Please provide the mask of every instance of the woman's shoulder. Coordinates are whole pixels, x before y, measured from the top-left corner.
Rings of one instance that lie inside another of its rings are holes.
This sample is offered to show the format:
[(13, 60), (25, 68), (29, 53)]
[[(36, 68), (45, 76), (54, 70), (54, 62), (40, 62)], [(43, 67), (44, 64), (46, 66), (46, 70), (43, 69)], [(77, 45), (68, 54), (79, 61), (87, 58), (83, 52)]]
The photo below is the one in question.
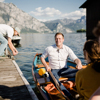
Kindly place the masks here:
[(77, 73), (79, 76), (80, 74), (84, 75), (91, 72), (92, 69), (93, 71), (92, 66), (92, 62), (90, 65), (89, 63), (86, 67), (86, 68), (79, 70)]
[(75, 74), (82, 77), (84, 77), (85, 74), (88, 73), (88, 68), (87, 67), (83, 69), (81, 69)]
[(84, 73), (85, 69), (81, 69), (75, 74), (80, 74)]

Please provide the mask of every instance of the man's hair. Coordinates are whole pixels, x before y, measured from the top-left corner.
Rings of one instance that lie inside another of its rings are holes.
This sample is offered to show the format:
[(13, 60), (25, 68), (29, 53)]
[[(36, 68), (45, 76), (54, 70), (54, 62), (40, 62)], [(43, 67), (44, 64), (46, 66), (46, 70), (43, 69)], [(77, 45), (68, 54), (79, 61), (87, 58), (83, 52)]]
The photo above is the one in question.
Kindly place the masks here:
[[(17, 32), (18, 34), (16, 35), (20, 36), (20, 34), (21, 33)], [(15, 28), (12, 27), (15, 33), (15, 30), (16, 32)]]
[(62, 33), (58, 32), (55, 34), (55, 39), (57, 35), (62, 35), (63, 39), (64, 37), (64, 35)]

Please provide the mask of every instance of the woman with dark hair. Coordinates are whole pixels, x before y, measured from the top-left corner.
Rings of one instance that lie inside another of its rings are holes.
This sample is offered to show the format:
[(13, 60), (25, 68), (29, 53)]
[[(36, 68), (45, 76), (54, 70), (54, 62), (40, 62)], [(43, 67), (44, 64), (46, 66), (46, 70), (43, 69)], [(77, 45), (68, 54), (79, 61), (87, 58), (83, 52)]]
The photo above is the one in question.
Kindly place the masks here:
[(90, 96), (96, 91), (96, 89), (100, 87), (100, 78), (99, 80), (100, 76), (100, 50), (99, 43), (97, 41), (89, 40), (84, 44), (84, 49), (83, 49), (85, 60), (86, 58), (87, 63), (87, 67), (84, 69), (79, 70), (76, 74), (76, 87), (78, 92), (80, 96), (79, 100), (89, 100)]

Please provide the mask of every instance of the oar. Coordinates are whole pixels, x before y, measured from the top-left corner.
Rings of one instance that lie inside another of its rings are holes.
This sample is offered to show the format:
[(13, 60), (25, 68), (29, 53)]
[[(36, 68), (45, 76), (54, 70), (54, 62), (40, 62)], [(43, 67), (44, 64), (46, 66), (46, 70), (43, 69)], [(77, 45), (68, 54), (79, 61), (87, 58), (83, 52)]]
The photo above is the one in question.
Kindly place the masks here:
[(29, 54), (34, 53), (38, 53), (36, 52), (17, 52), (20, 53), (28, 53), (26, 54), (31, 53)]
[(62, 96), (68, 100), (70, 100), (68, 97), (61, 92), (61, 89), (58, 82), (54, 76), (51, 71), (47, 72), (49, 73), (53, 80), (56, 86), (56, 87), (58, 90), (62, 95)]
[(38, 52), (18, 52), (18, 54), (31, 54), (36, 53)]

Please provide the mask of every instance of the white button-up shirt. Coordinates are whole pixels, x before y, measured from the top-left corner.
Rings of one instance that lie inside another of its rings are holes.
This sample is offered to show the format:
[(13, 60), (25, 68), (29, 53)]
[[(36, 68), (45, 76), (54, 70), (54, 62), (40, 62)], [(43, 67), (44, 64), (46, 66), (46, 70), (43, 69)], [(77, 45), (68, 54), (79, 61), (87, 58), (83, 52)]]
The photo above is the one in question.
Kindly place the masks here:
[(1, 35), (6, 36), (12, 39), (14, 33), (14, 29), (8, 25), (4, 24), (0, 24), (0, 34), (3, 34)]
[(50, 46), (46, 48), (44, 53), (43, 53), (41, 57), (45, 58), (48, 57), (49, 63), (49, 67), (50, 65), (51, 69), (60, 69), (66, 66), (67, 66), (67, 60), (68, 56), (71, 60), (75, 61), (73, 60), (77, 59), (77, 57), (74, 53), (68, 46), (64, 45), (63, 46), (60, 50), (56, 45), (57, 44)]

